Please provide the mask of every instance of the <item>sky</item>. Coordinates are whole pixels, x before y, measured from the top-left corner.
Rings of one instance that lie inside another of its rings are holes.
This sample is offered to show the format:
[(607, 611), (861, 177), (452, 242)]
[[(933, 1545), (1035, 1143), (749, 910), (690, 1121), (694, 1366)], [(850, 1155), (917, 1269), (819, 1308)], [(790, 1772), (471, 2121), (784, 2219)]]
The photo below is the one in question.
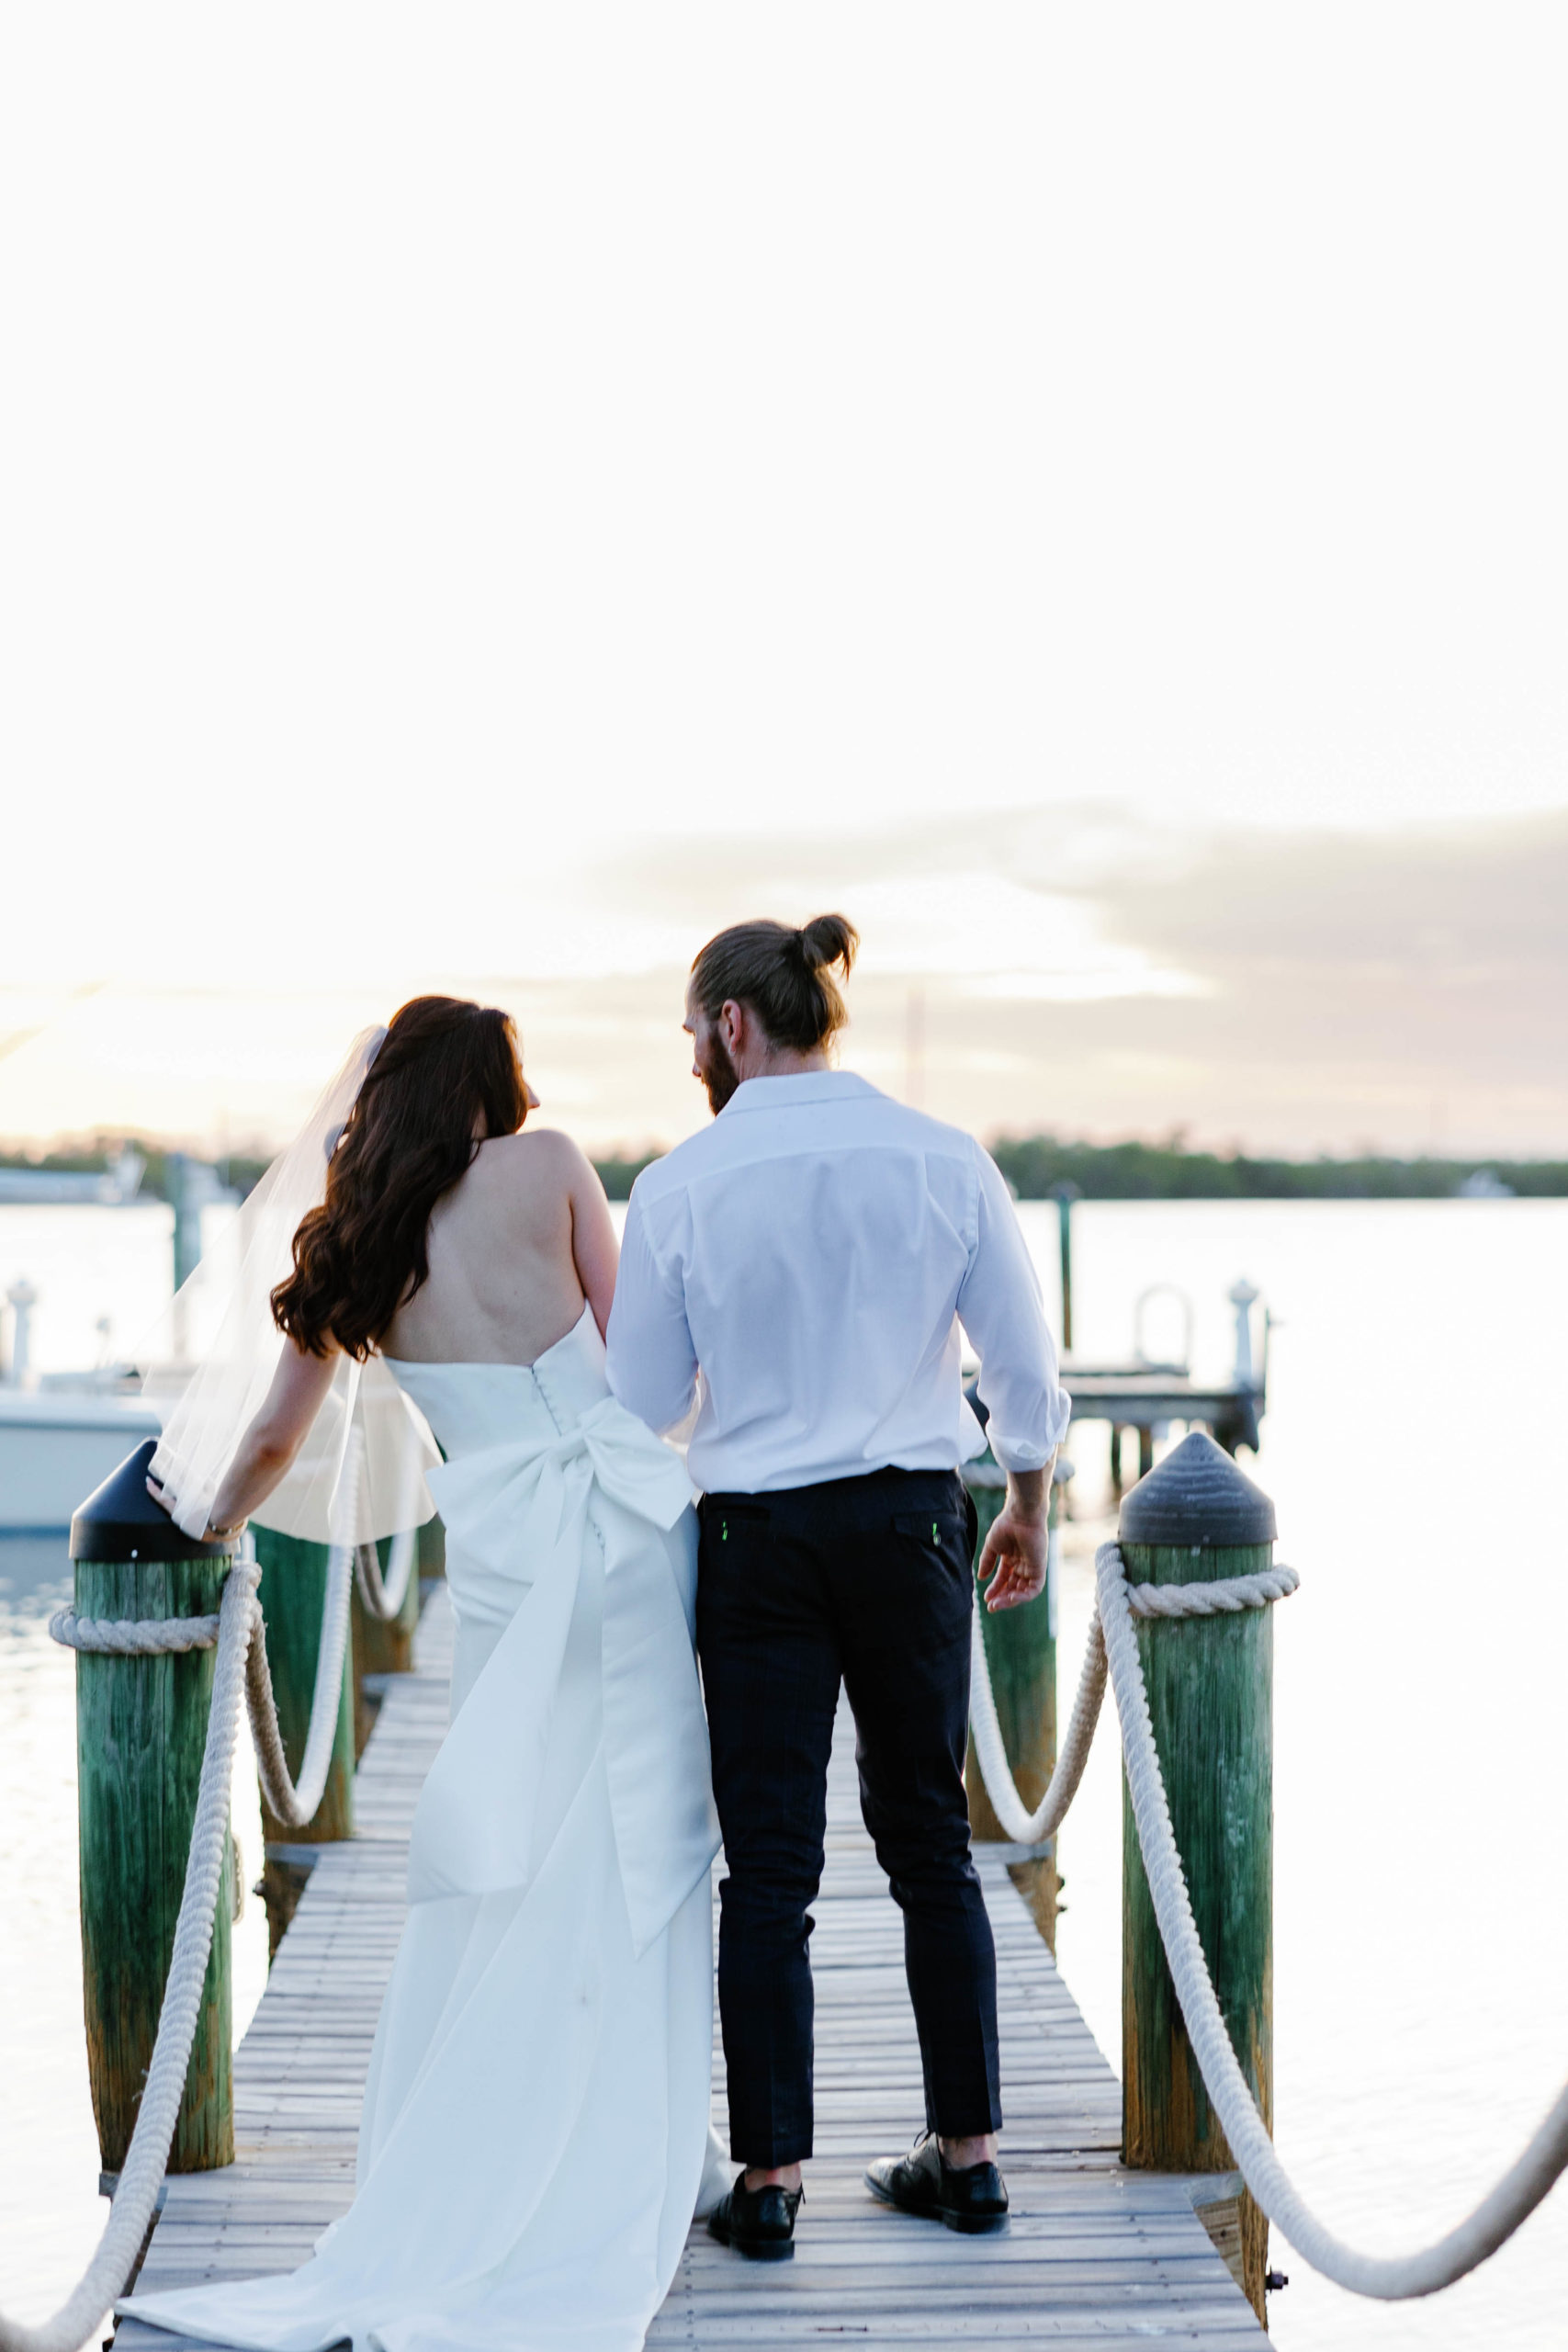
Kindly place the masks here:
[(1568, 174), (1559, 103), (1568, 35), (1551, 8), (811, 6), (10, 11), (0, 28), (0, 1139), (138, 1128), (219, 1148), (284, 1139), (359, 1025), (426, 986), (487, 996), (515, 1009), (545, 1111), (597, 1149), (673, 1140), (706, 1117), (678, 1028), (684, 967), (724, 922), (842, 907), (864, 933), (845, 1062), (976, 1130), (1164, 1135), (1261, 1148), (1568, 1153), (1568, 328), (1560, 300)]

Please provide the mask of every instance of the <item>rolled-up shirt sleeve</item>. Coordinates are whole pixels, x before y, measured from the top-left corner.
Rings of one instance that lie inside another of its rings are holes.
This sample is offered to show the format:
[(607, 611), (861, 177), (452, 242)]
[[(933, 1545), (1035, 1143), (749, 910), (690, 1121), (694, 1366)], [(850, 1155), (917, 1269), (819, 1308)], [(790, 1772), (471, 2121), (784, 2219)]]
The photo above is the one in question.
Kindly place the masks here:
[(1070, 1419), (1071, 1404), (1059, 1381), (1056, 1350), (1045, 1320), (1040, 1283), (1002, 1175), (988, 1154), (976, 1146), (978, 1176), (976, 1238), (957, 1303), (958, 1315), (982, 1362), (977, 1390), (989, 1416), (986, 1433), (998, 1462), (1012, 1472), (1043, 1469), (1065, 1434)]
[(659, 1434), (676, 1428), (687, 1415), (694, 1396), (698, 1368), (678, 1271), (660, 1262), (635, 1185), (623, 1238), (616, 1284), (606, 1338), (606, 1373), (612, 1394)]

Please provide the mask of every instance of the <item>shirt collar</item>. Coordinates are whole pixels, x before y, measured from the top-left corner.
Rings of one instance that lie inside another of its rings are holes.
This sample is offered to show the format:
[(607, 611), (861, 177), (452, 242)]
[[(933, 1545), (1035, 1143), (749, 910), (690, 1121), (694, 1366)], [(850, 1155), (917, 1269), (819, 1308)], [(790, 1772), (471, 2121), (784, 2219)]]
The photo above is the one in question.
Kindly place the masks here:
[(742, 1081), (718, 1116), (739, 1113), (800, 1106), (849, 1098), (876, 1095), (878, 1091), (855, 1073), (837, 1070), (821, 1070), (751, 1079)]

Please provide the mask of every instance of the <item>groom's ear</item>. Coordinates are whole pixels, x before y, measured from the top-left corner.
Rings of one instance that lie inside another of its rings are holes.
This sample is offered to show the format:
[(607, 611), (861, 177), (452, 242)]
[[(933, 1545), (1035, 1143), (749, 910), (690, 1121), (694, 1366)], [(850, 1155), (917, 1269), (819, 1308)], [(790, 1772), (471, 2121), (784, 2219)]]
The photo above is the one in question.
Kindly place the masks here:
[(754, 1017), (744, 1002), (728, 998), (721, 1006), (716, 1024), (732, 1057), (736, 1050), (742, 1047), (746, 1040), (749, 1023)]

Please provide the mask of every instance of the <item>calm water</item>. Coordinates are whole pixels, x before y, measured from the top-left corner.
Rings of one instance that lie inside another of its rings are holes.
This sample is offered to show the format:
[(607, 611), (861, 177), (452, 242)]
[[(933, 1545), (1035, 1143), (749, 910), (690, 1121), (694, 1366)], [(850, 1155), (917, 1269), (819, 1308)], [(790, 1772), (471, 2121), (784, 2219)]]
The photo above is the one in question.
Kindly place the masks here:
[[(1277, 2130), (1284, 2159), (1329, 2222), (1356, 2243), (1393, 2250), (1436, 2235), (1492, 2184), (1568, 2075), (1568, 2011), (1559, 1996), (1568, 1927), (1559, 1687), (1568, 1624), (1567, 1543), (1552, 1507), (1568, 1402), (1568, 1203), (1090, 1204), (1077, 1211), (1077, 1335), (1085, 1352), (1125, 1353), (1136, 1294), (1156, 1279), (1179, 1283), (1193, 1297), (1199, 1368), (1230, 1363), (1229, 1283), (1245, 1272), (1279, 1313), (1263, 1453), (1252, 1470), (1279, 1507), (1281, 1555), (1303, 1570), (1303, 1589), (1277, 1615)], [(67, 1574), (60, 1550), (35, 1543), (0, 1548), (0, 2305), (39, 2316), (75, 2275), (102, 2222), (81, 2028), (76, 1914), (72, 1665), (42, 1631)], [(1426, 2305), (1369, 2306), (1320, 2284), (1277, 2240), (1272, 2257), (1292, 2284), (1271, 2306), (1272, 2335), (1285, 2350), (1559, 2346), (1568, 2335), (1568, 2188), (1476, 2277)], [(103, 1311), (129, 1341), (161, 1303), (167, 1267), (166, 1212), (0, 1211), (0, 1288), (23, 1271), (39, 1283), (39, 1360), (83, 1362)], [(1064, 1971), (1112, 2062), (1119, 2056), (1120, 1763), (1103, 1734), (1061, 1844), (1068, 1907), (1060, 1934)], [(1103, 1431), (1089, 1427), (1072, 1441), (1080, 1518), (1069, 1535), (1060, 1644), (1064, 1703), (1077, 1678), (1107, 1474)], [(242, 2023), (265, 1973), (265, 1925), (257, 1904), (235, 1933)], [(1043, 1269), (1055, 1265), (1055, 1210), (1023, 1212)], [(260, 1846), (253, 1780), (236, 1818), (253, 1877)]]

